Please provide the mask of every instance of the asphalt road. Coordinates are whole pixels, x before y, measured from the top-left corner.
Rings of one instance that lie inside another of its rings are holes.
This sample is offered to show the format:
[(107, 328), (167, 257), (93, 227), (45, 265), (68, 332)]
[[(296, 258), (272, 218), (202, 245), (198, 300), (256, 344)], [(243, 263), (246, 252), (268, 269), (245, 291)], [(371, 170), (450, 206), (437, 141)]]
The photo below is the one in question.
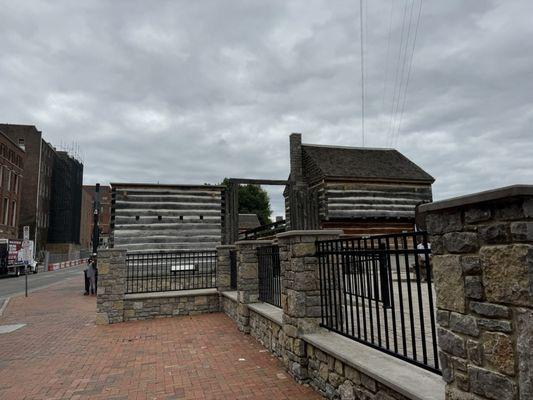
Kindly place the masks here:
[[(76, 276), (80, 277), (80, 293), (84, 291), (83, 280), (83, 271), (84, 265), (76, 267), (73, 267), (61, 270), (48, 272), (40, 272), (37, 274), (32, 274), (28, 275), (28, 291), (29, 293), (49, 286), (62, 281), (68, 278)], [(24, 294), (25, 290), (25, 276), (23, 275), (18, 277), (12, 276), (0, 278), (0, 307), (5, 298), (20, 294)]]

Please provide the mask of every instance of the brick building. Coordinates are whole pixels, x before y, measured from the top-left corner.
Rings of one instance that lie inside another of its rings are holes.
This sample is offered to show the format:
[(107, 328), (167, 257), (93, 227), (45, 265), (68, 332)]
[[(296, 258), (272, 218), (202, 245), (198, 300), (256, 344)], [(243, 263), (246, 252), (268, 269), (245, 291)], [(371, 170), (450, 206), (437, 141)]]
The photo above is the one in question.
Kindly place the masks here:
[(284, 192), (287, 222), (290, 230), (301, 229), (317, 229), (334, 228), (343, 229), (346, 234), (362, 235), (413, 231), (415, 223), (415, 210), (418, 205), (432, 201), (432, 184), (435, 179), (397, 150), (301, 144), (301, 134), (294, 133), (290, 137), (290, 173), (289, 180)]
[(27, 224), (30, 228), (30, 238), (36, 241), (37, 251), (44, 250), (48, 237), (48, 229), (50, 222), (50, 201), (52, 190), (52, 175), (55, 152), (52, 146), (43, 139), (42, 133), (33, 125), (0, 124), (0, 130), (13, 142), (23, 148), (25, 152), (24, 167), (24, 181), (20, 189), (21, 194), (20, 205), (19, 236), (22, 235), (22, 227)]
[(80, 245), (80, 227), (82, 200), (83, 164), (67, 153), (63, 151), (56, 151), (55, 156), (52, 178), (52, 193), (50, 205), (50, 223), (48, 235), (48, 243), (56, 246), (47, 246), (57, 251), (58, 247), (57, 244), (74, 245)]
[[(80, 244), (83, 249), (92, 249), (93, 215), (93, 205), (95, 194), (95, 185), (83, 185), (82, 194), (82, 210), (80, 234)], [(108, 245), (110, 229), (111, 207), (111, 187), (100, 185), (100, 212), (99, 217), (100, 239), (99, 247), (106, 248)]]
[(0, 230), (0, 238), (5, 239), (19, 238), (19, 220), (21, 200), (21, 190), (23, 175), (23, 164), (25, 156), (24, 150), (1, 131), (0, 132)]

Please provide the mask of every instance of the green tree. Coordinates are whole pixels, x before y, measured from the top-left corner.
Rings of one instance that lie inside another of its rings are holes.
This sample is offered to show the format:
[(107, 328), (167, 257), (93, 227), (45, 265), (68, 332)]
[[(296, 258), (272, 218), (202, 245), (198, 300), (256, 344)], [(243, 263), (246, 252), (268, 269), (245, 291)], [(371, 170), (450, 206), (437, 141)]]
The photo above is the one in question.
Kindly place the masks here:
[[(238, 205), (239, 213), (256, 214), (262, 226), (271, 222), (270, 218), (272, 213), (270, 205), (270, 200), (267, 192), (258, 185), (240, 185), (238, 191), (239, 200)], [(221, 184), (229, 188), (229, 181), (226, 177)]]

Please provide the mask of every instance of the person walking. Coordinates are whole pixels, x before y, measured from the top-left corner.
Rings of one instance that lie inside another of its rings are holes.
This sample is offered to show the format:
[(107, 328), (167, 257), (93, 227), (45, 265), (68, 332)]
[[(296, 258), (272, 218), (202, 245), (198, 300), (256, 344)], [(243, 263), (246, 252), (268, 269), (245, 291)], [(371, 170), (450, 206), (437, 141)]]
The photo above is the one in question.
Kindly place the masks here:
[(91, 296), (96, 294), (95, 288), (96, 282), (95, 283), (96, 277), (96, 268), (94, 259), (90, 258), (92, 259), (88, 265), (87, 276), (89, 280), (90, 292)]
[(86, 263), (84, 269), (84, 286), (85, 290), (84, 294), (85, 296), (89, 295), (90, 283), (87, 273), (89, 268), (90, 263), (92, 262), (92, 258), (89, 258)]

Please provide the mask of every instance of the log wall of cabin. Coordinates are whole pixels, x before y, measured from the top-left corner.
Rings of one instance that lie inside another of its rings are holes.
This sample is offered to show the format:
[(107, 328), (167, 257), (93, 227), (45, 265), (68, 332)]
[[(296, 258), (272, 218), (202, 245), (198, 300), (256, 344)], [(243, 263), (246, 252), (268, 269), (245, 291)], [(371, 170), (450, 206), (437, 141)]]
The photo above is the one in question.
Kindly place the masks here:
[(136, 185), (132, 187), (124, 186), (113, 187), (112, 221), (112, 238), (114, 248), (124, 248), (131, 252), (153, 252), (171, 250), (215, 249), (222, 242), (222, 193), (220, 188), (178, 186), (152, 186), (140, 187)]
[(322, 182), (325, 200), (325, 217), (322, 221), (322, 228), (339, 228), (344, 229), (345, 233), (355, 235), (370, 234), (393, 233), (412, 230), (415, 222), (415, 210), (417, 205), (432, 200), (431, 184), (390, 183), (350, 182)]

